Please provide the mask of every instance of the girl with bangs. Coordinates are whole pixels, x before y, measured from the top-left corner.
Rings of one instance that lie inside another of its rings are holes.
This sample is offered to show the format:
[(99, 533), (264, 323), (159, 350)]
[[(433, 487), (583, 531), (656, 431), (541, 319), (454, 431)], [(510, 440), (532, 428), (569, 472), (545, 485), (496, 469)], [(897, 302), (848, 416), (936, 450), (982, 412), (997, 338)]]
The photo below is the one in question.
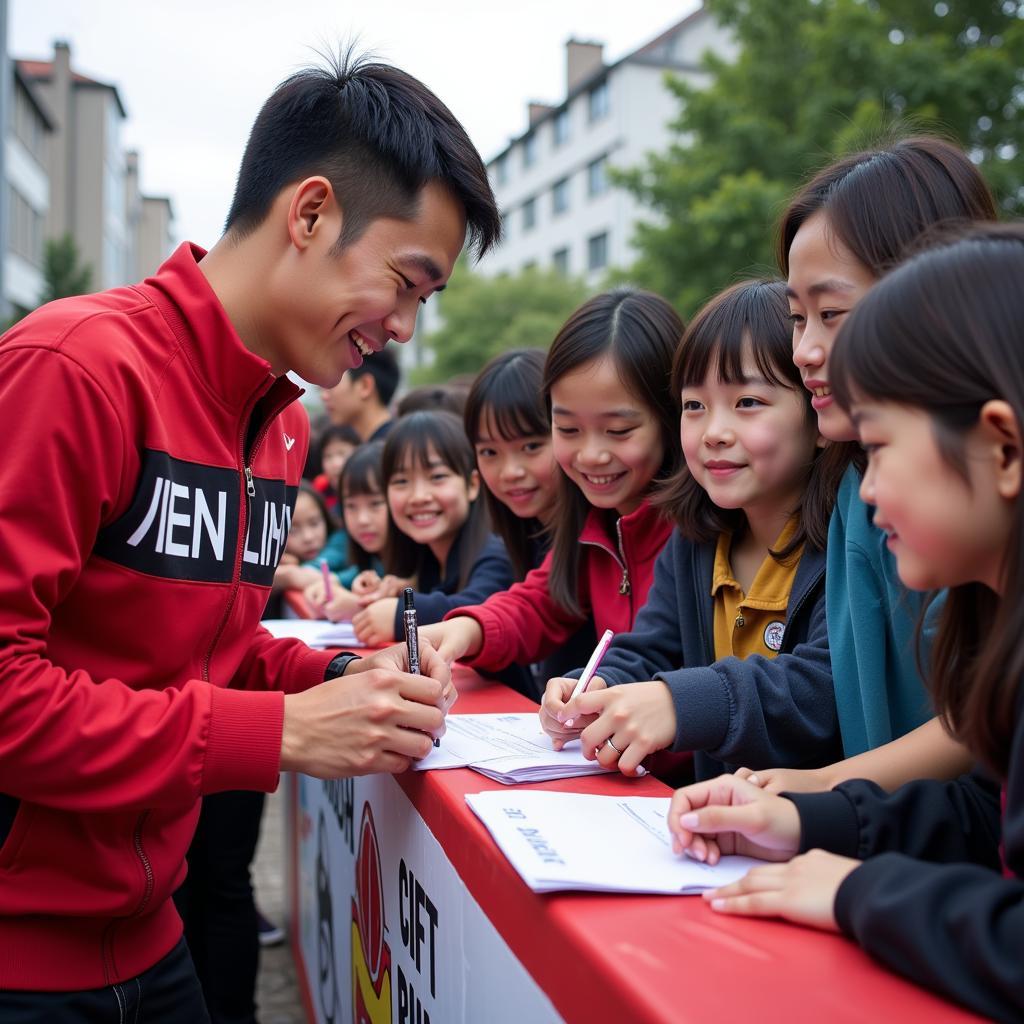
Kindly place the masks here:
[[(616, 637), (587, 693), (570, 700), (575, 679), (558, 677), (549, 681), (541, 712), (542, 725), (558, 747), (579, 736), (585, 755), (631, 776), (639, 773), (642, 760), (657, 751), (697, 752), (694, 765), (699, 778), (754, 758), (768, 764), (821, 765), (840, 752), (825, 619), (824, 548), (829, 514), (843, 466), (822, 457), (816, 418), (792, 360), (787, 303), (782, 281), (755, 280), (734, 285), (703, 307), (685, 334), (674, 361), (671, 387), (682, 403), (680, 430), (685, 465), (662, 489), (659, 501), (677, 526), (655, 566), (654, 584), (631, 632)], [(683, 760), (659, 757), (649, 763), (659, 777), (673, 779)]]
[(672, 527), (649, 500), (653, 489), (676, 470), (681, 459), (677, 440), (678, 408), (667, 384), (673, 356), (683, 325), (669, 303), (655, 294), (622, 287), (591, 297), (570, 316), (555, 338), (545, 360), (541, 391), (551, 418), (551, 450), (560, 468), (559, 491), (551, 521), (552, 546), (541, 564), (516, 585), (481, 604), (455, 608), (444, 623), (424, 630), (442, 656), (487, 672), (542, 661), (561, 649), (591, 619), (596, 631), (630, 629), (651, 585), (654, 562)]
[[(512, 568), (502, 542), (491, 534), (486, 510), (479, 498), (480, 482), (472, 448), (456, 415), (441, 411), (422, 411), (409, 414), (394, 423), (383, 446), (382, 469), (391, 523), (383, 563), (393, 576), (411, 579), (420, 623), (436, 623), (454, 606), (482, 600), (512, 584)], [(386, 596), (373, 601), (353, 616), (353, 626), (360, 641), (368, 645), (387, 644), (403, 637), (401, 602), (398, 596)]]

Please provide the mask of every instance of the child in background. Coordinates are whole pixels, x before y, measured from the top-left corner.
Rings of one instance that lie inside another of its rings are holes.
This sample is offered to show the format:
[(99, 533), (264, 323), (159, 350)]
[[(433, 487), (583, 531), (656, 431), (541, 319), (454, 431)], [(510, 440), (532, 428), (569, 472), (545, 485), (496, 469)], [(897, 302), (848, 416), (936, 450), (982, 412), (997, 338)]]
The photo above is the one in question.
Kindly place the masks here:
[[(395, 421), (384, 446), (382, 468), (391, 522), (384, 562), (393, 575), (414, 579), (415, 601), (420, 623), (438, 622), (451, 607), (470, 601), (480, 601), (511, 583), (511, 567), (502, 543), (491, 534), (485, 508), (479, 498), (480, 485), (472, 450), (459, 419), (453, 413), (422, 410)], [(388, 643), (402, 637), (402, 608), (397, 597), (383, 597), (370, 603), (352, 618), (359, 641), (369, 645)]]
[[(839, 328), (854, 306), (900, 259), (923, 231), (943, 220), (995, 220), (995, 203), (979, 171), (963, 151), (945, 140), (924, 136), (907, 138), (885, 148), (852, 155), (824, 169), (797, 193), (781, 220), (779, 262), (788, 280), (795, 360), (812, 395), (822, 435), (840, 446), (857, 438), (853, 424), (831, 396), (829, 358)], [(900, 583), (892, 554), (858, 493), (864, 461), (858, 457), (842, 480), (827, 538), (826, 604), (837, 708), (845, 755), (857, 760), (806, 773), (755, 763), (756, 779), (774, 788), (822, 790), (847, 777), (869, 777), (890, 789), (919, 777), (952, 778), (969, 767), (970, 756), (950, 739), (934, 719), (917, 665), (914, 624), (922, 601)]]
[(337, 515), (340, 507), (339, 494), (339, 482), (341, 473), (347, 461), (359, 446), (361, 442), (359, 436), (353, 428), (347, 425), (328, 424), (319, 438), (319, 463), (321, 470), (313, 480), (313, 486), (322, 496), (329, 511)]
[(528, 665), (550, 656), (592, 618), (596, 630), (628, 631), (646, 599), (656, 558), (671, 532), (671, 525), (650, 503), (651, 488), (674, 473), (680, 464), (677, 404), (669, 386), (672, 358), (682, 332), (682, 322), (667, 301), (651, 293), (621, 288), (592, 297), (568, 318), (551, 345), (544, 368), (543, 390), (552, 414), (552, 448), (563, 474), (553, 528), (553, 544), (540, 567), (528, 573), (523, 581), (480, 605), (456, 608), (443, 624), (425, 632), (448, 660), (462, 659), (475, 668), (494, 671), (511, 664)]
[[(721, 763), (823, 764), (840, 751), (830, 668), (824, 592), (824, 544), (832, 502), (844, 468), (821, 458), (817, 422), (791, 355), (787, 301), (782, 281), (752, 280), (728, 288), (697, 313), (677, 351), (672, 372), (672, 391), (681, 397), (680, 435), (686, 464), (663, 489), (658, 501), (674, 518), (677, 527), (655, 566), (654, 583), (630, 633), (616, 636), (586, 694), (569, 701), (576, 679), (550, 679), (541, 710), (541, 723), (559, 748), (570, 739), (581, 738), (585, 755), (632, 776), (646, 756), (658, 750), (696, 751), (696, 775), (703, 778), (721, 771)], [(661, 758), (650, 766), (661, 775), (670, 766)]]
[[(539, 349), (511, 349), (493, 358), (475, 379), (466, 400), (464, 420), (466, 433), (475, 449), (478, 470), (485, 486), (484, 497), (492, 525), (504, 543), (512, 564), (515, 581), (522, 581), (528, 572), (539, 567), (548, 551), (555, 520), (561, 473), (552, 451), (551, 422), (543, 388), (545, 352)], [(539, 699), (547, 679), (585, 663), (596, 643), (592, 621), (588, 622), (535, 670), (536, 689), (532, 696)]]
[(281, 596), (285, 590), (305, 591), (316, 582), (322, 583), (321, 559), (326, 560), (331, 571), (344, 565), (347, 540), (327, 508), (321, 495), (305, 480), (299, 486), (284, 551), (275, 573), (270, 598), (263, 618), (279, 617), (281, 610)]
[(326, 617), (332, 621), (350, 620), (373, 596), (395, 595), (409, 582), (395, 577), (385, 577), (382, 556), (388, 541), (389, 520), (386, 497), (382, 480), (383, 440), (361, 445), (346, 463), (340, 478), (340, 494), (345, 525), (348, 536), (347, 567), (338, 573), (338, 586), (332, 589), (332, 599), (326, 602), (322, 579), (318, 579), (304, 593), (311, 607), (323, 607)]
[(713, 864), (721, 853), (742, 853), (787, 863), (754, 869), (739, 882), (707, 894), (715, 911), (781, 917), (848, 935), (884, 964), (988, 1017), (1014, 1022), (1024, 1017), (1021, 951), (1024, 940), (1024, 716), (1021, 666), (1024, 662), (1024, 523), (1021, 500), (1024, 459), (1024, 228), (991, 225), (970, 228), (964, 237), (918, 255), (878, 284), (850, 316), (833, 353), (831, 381), (835, 403), (856, 422), (869, 462), (861, 487), (908, 588), (949, 588), (934, 638), (930, 688), (940, 716), (985, 767), (954, 782), (911, 782), (889, 796), (869, 781), (847, 781), (831, 793), (772, 795), (731, 775), (676, 792), (668, 817), (676, 849)]

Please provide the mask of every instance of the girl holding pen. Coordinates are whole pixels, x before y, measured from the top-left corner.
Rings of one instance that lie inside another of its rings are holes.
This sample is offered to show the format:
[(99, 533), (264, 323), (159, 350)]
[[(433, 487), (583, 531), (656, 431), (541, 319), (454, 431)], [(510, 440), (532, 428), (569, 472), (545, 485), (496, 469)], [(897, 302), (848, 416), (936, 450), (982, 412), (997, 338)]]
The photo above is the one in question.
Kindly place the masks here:
[(672, 527), (649, 501), (652, 488), (675, 472), (681, 458), (677, 441), (678, 411), (667, 381), (683, 324), (667, 302), (654, 294), (622, 288), (592, 297), (570, 316), (552, 343), (544, 367), (543, 392), (552, 417), (552, 450), (562, 472), (557, 509), (552, 521), (552, 546), (539, 568), (530, 571), (521, 582), (479, 604), (457, 607), (442, 624), (422, 629), (447, 660), (460, 659), (475, 668), (492, 672), (511, 664), (528, 665), (550, 656), (592, 618), (596, 629), (628, 630), (649, 589), (654, 562)]
[(830, 361), (835, 403), (855, 421), (869, 461), (861, 487), (906, 585), (919, 590), (948, 589), (932, 646), (929, 687), (942, 721), (982, 764), (975, 772), (952, 781), (912, 781), (889, 795), (868, 781), (847, 781), (828, 793), (772, 795), (732, 775), (694, 785), (675, 794), (668, 819), (677, 850), (714, 864), (721, 853), (744, 853), (780, 863), (752, 870), (743, 880), (707, 895), (715, 911), (781, 917), (814, 927), (842, 931), (891, 968), (993, 1019), (1018, 1021), (1024, 1016), (1024, 981), (1020, 953), (1024, 940), (1024, 628), (1024, 506), (1021, 499), (1024, 456), (1024, 291), (1024, 227), (976, 226), (913, 258), (872, 289), (848, 318)]
[[(786, 291), (781, 281), (756, 280), (737, 284), (715, 298), (697, 314), (677, 351), (670, 382), (682, 405), (680, 431), (685, 465), (660, 491), (659, 500), (677, 526), (655, 566), (653, 587), (630, 632), (617, 635), (587, 693), (571, 698), (575, 679), (550, 679), (541, 710), (542, 725), (558, 746), (581, 735), (585, 754), (633, 776), (646, 756), (661, 750), (695, 751), (698, 778), (757, 757), (760, 763), (800, 765), (828, 763), (840, 751), (824, 607), (824, 541), (831, 507), (845, 463), (822, 446), (809, 396), (792, 361)], [(670, 780), (675, 766), (664, 756), (648, 766)]]

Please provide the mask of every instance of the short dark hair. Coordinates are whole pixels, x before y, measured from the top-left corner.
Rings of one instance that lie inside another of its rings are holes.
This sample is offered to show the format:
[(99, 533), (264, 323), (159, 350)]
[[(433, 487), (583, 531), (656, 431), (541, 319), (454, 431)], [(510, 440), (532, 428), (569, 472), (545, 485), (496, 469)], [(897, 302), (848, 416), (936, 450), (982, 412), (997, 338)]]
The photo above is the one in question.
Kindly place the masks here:
[(396, 411), (396, 416), (400, 418), (414, 412), (436, 410), (447, 411), (462, 416), (466, 400), (466, 390), (445, 385), (423, 385), (407, 392), (399, 402)]
[(992, 195), (979, 170), (958, 146), (938, 136), (912, 135), (878, 148), (848, 155), (825, 168), (799, 189), (782, 216), (778, 237), (778, 262), (783, 274), (789, 276), (789, 250), (801, 225), (819, 210), (825, 209), (834, 235), (866, 269), (879, 278), (899, 262), (908, 248), (926, 228), (945, 220), (994, 221), (998, 217)]
[(374, 379), (379, 402), (386, 407), (390, 404), (400, 381), (401, 373), (397, 360), (391, 348), (386, 348), (365, 358), (360, 366), (346, 371), (352, 381), (368, 374)]
[(471, 247), (478, 259), (501, 238), (501, 220), (482, 159), (464, 129), (447, 107), (421, 82), (401, 70), (357, 55), (351, 50), (326, 58), (326, 66), (304, 68), (285, 80), (267, 100), (256, 119), (247, 142), (225, 230), (240, 238), (259, 227), (282, 188), (316, 174), (328, 179), (345, 214), (339, 247), (355, 242), (372, 221), (384, 216), (407, 220), (415, 216), (422, 188), (434, 181), (444, 186), (465, 209)]

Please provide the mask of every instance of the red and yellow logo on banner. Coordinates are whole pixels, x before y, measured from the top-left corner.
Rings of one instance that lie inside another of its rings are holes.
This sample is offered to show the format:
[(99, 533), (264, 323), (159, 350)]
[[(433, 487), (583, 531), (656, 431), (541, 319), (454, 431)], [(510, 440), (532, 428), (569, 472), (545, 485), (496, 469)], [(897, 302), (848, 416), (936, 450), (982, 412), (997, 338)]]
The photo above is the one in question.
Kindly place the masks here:
[(354, 1024), (392, 1024), (391, 951), (384, 939), (385, 923), (381, 862), (371, 807), (366, 802), (363, 809), (359, 833), (359, 844), (355, 865), (356, 883), (352, 909), (351, 937), (353, 1009)]

